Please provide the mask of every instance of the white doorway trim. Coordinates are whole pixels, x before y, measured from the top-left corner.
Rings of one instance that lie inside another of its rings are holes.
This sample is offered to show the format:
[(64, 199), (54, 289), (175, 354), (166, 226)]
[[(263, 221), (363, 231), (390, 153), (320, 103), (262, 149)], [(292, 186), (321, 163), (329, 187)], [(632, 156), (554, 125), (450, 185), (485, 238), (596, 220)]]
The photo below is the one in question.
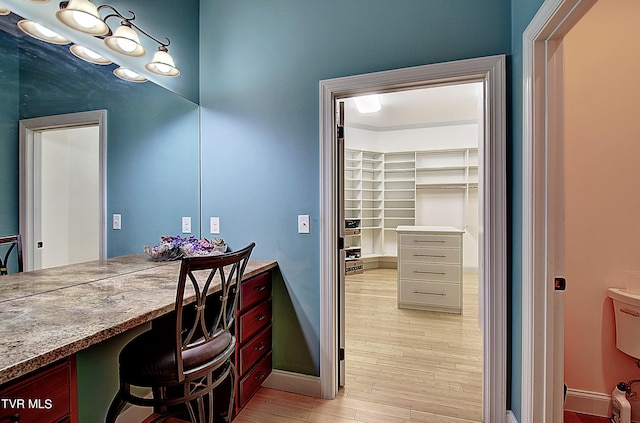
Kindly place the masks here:
[(321, 227), (320, 256), (320, 372), (321, 394), (322, 398), (334, 398), (338, 390), (337, 307), (338, 253), (337, 154), (337, 142), (335, 138), (335, 100), (365, 93), (395, 91), (437, 84), (470, 81), (482, 81), (485, 92), (485, 134), (483, 143), (480, 147), (483, 160), (480, 164), (480, 193), (483, 203), (480, 219), (480, 272), (484, 283), (480, 308), (484, 320), (483, 343), (483, 422), (504, 423), (507, 418), (507, 297), (506, 158), (506, 114), (505, 57), (501, 55), (333, 79), (320, 82), (320, 223)]
[(38, 133), (46, 130), (98, 125), (99, 142), (99, 198), (100, 204), (99, 259), (106, 259), (106, 147), (107, 115), (106, 110), (91, 111), (19, 120), (19, 199), (20, 233), (22, 234), (24, 247), (23, 249), (24, 271), (33, 270), (34, 266), (33, 258), (34, 232), (33, 216), (34, 198), (34, 183), (33, 179), (34, 171), (34, 144)]
[(556, 307), (554, 284), (555, 273), (562, 265), (561, 248), (556, 248), (563, 238), (555, 233), (561, 224), (559, 218), (561, 195), (561, 187), (554, 187), (553, 180), (561, 165), (561, 147), (563, 122), (562, 111), (562, 39), (597, 0), (546, 0), (523, 34), (523, 178), (522, 233), (522, 394), (521, 422), (553, 423), (562, 421), (563, 395), (563, 340), (554, 327), (562, 325), (562, 314)]

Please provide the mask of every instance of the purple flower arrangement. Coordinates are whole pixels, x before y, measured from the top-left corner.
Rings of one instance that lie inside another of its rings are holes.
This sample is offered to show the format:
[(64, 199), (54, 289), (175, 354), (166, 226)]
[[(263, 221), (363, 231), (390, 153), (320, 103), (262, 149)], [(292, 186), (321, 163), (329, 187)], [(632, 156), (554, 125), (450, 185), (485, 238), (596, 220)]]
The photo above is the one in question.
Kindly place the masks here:
[(185, 256), (212, 255), (217, 255), (225, 253), (228, 247), (222, 238), (216, 238), (209, 240), (205, 238), (199, 239), (195, 237), (167, 236), (162, 236), (160, 243), (154, 246), (146, 246), (144, 250), (153, 260), (162, 261), (178, 260)]

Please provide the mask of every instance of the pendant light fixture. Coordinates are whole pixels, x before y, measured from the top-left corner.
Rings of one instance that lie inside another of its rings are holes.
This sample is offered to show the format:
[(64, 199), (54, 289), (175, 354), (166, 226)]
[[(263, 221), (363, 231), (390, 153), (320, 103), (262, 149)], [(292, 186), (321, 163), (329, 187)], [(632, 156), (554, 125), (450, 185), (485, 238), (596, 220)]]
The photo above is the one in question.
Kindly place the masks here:
[(108, 34), (110, 30), (105, 21), (101, 19), (98, 11), (98, 7), (88, 0), (71, 0), (69, 1), (60, 3), (60, 9), (56, 13), (57, 19), (64, 24), (69, 27), (87, 34), (95, 36), (100, 36)]
[(119, 67), (113, 71), (113, 72), (117, 77), (130, 82), (135, 82), (139, 83), (146, 82), (147, 79), (135, 72), (127, 68)]
[(36, 22), (29, 20), (24, 19), (17, 23), (18, 27), (25, 33), (29, 35), (34, 38), (51, 43), (60, 45), (69, 44), (71, 41), (64, 37), (42, 25)]
[(140, 42), (139, 36), (132, 28), (132, 24), (127, 21), (123, 21), (121, 25), (116, 29), (115, 34), (105, 37), (104, 42), (110, 49), (124, 55), (132, 57), (138, 57), (143, 56), (147, 53)]
[[(112, 6), (107, 4), (97, 6), (89, 0), (66, 0), (59, 3), (59, 10), (55, 13), (57, 20), (68, 27), (103, 40), (108, 48), (120, 54), (135, 58), (145, 56), (146, 51), (140, 40), (140, 33), (160, 45), (150, 61), (144, 66), (147, 71), (159, 76), (174, 77), (181, 74), (168, 50), (171, 41), (167, 38), (165, 43), (155, 38), (134, 23), (136, 16), (133, 11), (129, 11), (130, 16), (124, 16)], [(23, 20), (17, 23), (22, 31), (40, 40), (58, 44), (70, 44), (71, 41), (40, 24), (29, 20)], [(88, 62), (100, 65), (104, 65), (114, 63), (109, 59), (96, 52), (81, 45), (75, 44), (70, 46), (71, 53), (77, 57)], [(121, 79), (134, 82), (146, 82), (147, 78), (127, 68), (119, 67), (112, 72)], [(107, 23), (108, 19), (115, 17), (120, 18), (120, 25), (113, 32)], [(0, 5), (0, 15), (6, 15), (11, 13), (7, 8)], [(51, 0), (24, 0), (33, 3), (46, 3)], [(104, 10), (110, 11), (104, 17), (99, 14)]]
[(162, 45), (154, 55), (152, 61), (144, 66), (146, 69), (155, 74), (165, 76), (177, 76), (181, 73), (179, 71), (175, 66), (174, 61), (172, 57), (168, 52), (166, 46)]
[(77, 44), (73, 44), (70, 48), (71, 53), (77, 57), (90, 63), (102, 65), (107, 65), (112, 63), (112, 61), (93, 51), (83, 46)]

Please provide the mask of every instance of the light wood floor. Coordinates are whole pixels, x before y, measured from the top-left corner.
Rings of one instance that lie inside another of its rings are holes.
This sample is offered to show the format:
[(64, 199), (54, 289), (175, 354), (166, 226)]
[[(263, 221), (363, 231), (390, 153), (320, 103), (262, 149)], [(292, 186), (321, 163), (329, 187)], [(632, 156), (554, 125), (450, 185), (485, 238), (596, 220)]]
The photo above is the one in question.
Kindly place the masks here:
[(323, 400), (270, 389), (262, 388), (233, 422), (277, 423), (300, 422), (329, 423), (354, 422), (397, 423), (408, 422), (459, 423), (481, 421), (482, 359), (482, 344), (478, 321), (477, 274), (465, 274), (463, 315), (458, 315), (401, 309), (396, 308), (396, 269), (374, 269), (347, 278), (346, 315), (346, 383), (334, 400)]

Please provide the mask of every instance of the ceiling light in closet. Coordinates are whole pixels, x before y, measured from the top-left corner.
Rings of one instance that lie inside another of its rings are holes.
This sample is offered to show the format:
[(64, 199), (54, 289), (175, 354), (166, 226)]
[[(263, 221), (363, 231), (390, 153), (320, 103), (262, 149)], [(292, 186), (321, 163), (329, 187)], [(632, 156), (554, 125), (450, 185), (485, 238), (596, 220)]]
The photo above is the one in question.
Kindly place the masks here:
[(381, 110), (381, 105), (380, 100), (378, 95), (374, 94), (375, 95), (367, 95), (363, 96), (355, 97), (353, 99), (358, 110), (358, 112), (364, 114), (377, 112)]
[(71, 41), (64, 37), (44, 26), (36, 22), (24, 19), (17, 23), (18, 27), (25, 33), (37, 39), (51, 43), (64, 45), (65, 44), (69, 44)]

